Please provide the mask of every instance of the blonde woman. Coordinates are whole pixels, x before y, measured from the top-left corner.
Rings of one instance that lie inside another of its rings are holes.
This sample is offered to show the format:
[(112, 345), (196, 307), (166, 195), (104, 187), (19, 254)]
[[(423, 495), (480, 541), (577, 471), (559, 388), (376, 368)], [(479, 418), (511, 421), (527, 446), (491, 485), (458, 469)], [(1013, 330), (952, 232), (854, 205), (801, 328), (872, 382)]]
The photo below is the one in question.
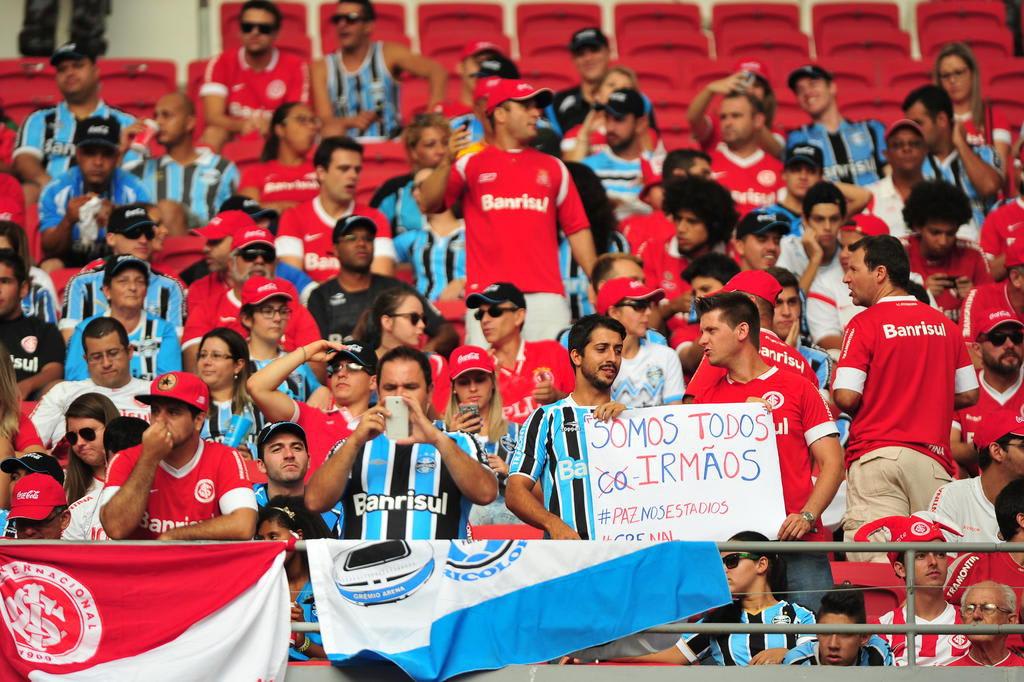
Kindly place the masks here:
[[(0, 342), (0, 462), (27, 452), (45, 452), (40, 439), (30, 419), (21, 411), (21, 400), (13, 367), (12, 359), (4, 345)], [(5, 510), (9, 505), (11, 477), (8, 473), (0, 472), (0, 511)], [(6, 523), (6, 510), (0, 522), (0, 530)]]

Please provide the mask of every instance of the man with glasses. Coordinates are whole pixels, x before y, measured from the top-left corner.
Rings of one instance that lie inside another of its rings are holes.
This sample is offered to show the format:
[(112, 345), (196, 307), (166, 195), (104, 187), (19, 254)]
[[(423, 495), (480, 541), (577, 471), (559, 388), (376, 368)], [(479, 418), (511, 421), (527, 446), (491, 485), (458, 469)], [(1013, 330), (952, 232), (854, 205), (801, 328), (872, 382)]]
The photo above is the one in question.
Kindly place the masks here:
[(21, 302), (29, 287), (29, 276), (22, 258), (12, 250), (0, 250), (0, 341), (11, 357), (19, 395), (23, 400), (37, 397), (51, 384), (62, 379), (64, 368), (64, 343), (56, 326), (37, 317), (24, 315)]
[[(1020, 623), (1017, 611), (1017, 600), (1013, 589), (1006, 585), (993, 581), (984, 581), (970, 586), (964, 591), (961, 608), (964, 619), (968, 624), (1003, 625)], [(951, 667), (1024, 667), (1024, 658), (1008, 648), (1009, 634), (971, 634), (966, 636), (970, 643), (970, 648), (964, 656), (948, 664)]]
[(43, 445), (48, 449), (54, 446), (63, 438), (65, 431), (65, 413), (73, 400), (84, 393), (95, 392), (107, 396), (124, 416), (135, 416), (149, 421), (149, 406), (136, 401), (135, 396), (144, 391), (150, 382), (131, 377), (131, 362), (133, 350), (124, 326), (115, 319), (108, 317), (97, 317), (86, 325), (82, 333), (82, 344), (89, 375), (88, 379), (77, 381), (63, 381), (53, 386), (43, 397), (30, 416)]
[(351, 215), (338, 220), (334, 227), (332, 236), (334, 253), (338, 263), (338, 273), (314, 290), (309, 298), (308, 307), (319, 328), (321, 337), (340, 342), (352, 333), (361, 314), (384, 291), (398, 287), (408, 289), (420, 298), (425, 314), (427, 335), (431, 337), (424, 350), (445, 354), (456, 346), (458, 339), (452, 326), (444, 320), (434, 307), (408, 285), (392, 277), (381, 275), (372, 271), (378, 223), (374, 220), (362, 215)]
[(466, 304), (479, 324), (494, 362), (506, 419), (520, 424), (538, 407), (560, 400), (572, 391), (575, 379), (566, 349), (558, 341), (547, 340), (527, 341), (523, 339), (522, 331), (527, 312), (526, 296), (513, 284), (500, 281), (466, 298)]
[[(553, 338), (570, 323), (570, 308), (560, 271), (558, 246), (559, 230), (567, 236), (572, 256), (589, 278), (596, 257), (594, 243), (580, 197), (569, 171), (561, 161), (527, 146), (537, 137), (537, 123), (543, 106), (551, 101), (551, 91), (519, 80), (501, 79), (488, 94), (486, 114), (493, 121), (494, 143), (479, 152), (466, 154), (455, 160), (459, 145), (452, 145), (452, 151), (420, 186), (423, 209), (434, 212), (461, 199), (466, 221), (467, 264), (467, 294), (477, 293), (493, 282), (515, 281), (525, 294), (531, 308), (522, 333), (529, 340)], [(483, 346), (479, 325), (467, 314), (467, 343)]]
[(54, 478), (45, 474), (33, 473), (19, 478), (13, 488), (8, 523), (13, 530), (15, 538), (29, 540), (60, 540), (64, 530), (69, 524), (71, 518), (64, 489)]
[(106, 483), (99, 502), (101, 524), (110, 539), (171, 540), (251, 540), (256, 530), (257, 506), (242, 456), (232, 448), (200, 437), (210, 401), (208, 387), (197, 376), (181, 371), (158, 376), (137, 399), (152, 408), (152, 423), (143, 435), (141, 445), (116, 453), (108, 465)]
[(313, 100), (316, 113), (323, 122), (323, 135), (347, 135), (354, 138), (391, 138), (399, 133), (402, 125), (399, 106), (400, 85), (397, 76), (404, 73), (427, 79), (429, 84), (428, 110), (443, 103), (447, 81), (447, 72), (438, 62), (413, 52), (407, 46), (397, 42), (372, 40), (376, 14), (371, 0), (342, 0), (337, 5), (331, 21), (336, 26), (338, 49), (312, 64)]
[[(105, 240), (113, 257), (130, 256), (149, 263), (152, 257), (154, 239), (158, 225), (147, 206), (142, 204), (129, 204), (116, 207), (110, 212)], [(84, 319), (108, 312), (109, 302), (103, 290), (105, 259), (97, 259), (86, 266), (83, 271), (70, 279), (65, 289), (61, 320), (58, 326), (67, 341)], [(176, 277), (150, 270), (144, 308), (146, 314), (164, 320), (174, 327), (179, 336), (184, 325), (185, 300), (185, 288)], [(190, 289), (189, 297), (195, 293)]]
[(199, 92), (204, 110), (205, 120), (203, 143), (218, 153), (224, 143), (234, 136), (262, 137), (268, 132), (269, 122), (274, 110), (283, 103), (292, 101), (309, 102), (309, 76), (306, 64), (297, 56), (278, 50), (275, 46), (282, 19), (281, 11), (269, 0), (249, 0), (242, 5), (239, 17), (241, 45), (237, 50), (228, 50), (208, 62)]
[(923, 167), (928, 150), (922, 129), (918, 124), (906, 117), (890, 124), (885, 134), (887, 160), (892, 173), (867, 186), (873, 197), (871, 212), (886, 223), (892, 235), (898, 237), (908, 236), (909, 232), (904, 220), (903, 209), (913, 187), (924, 179)]
[(121, 159), (120, 124), (113, 118), (92, 117), (78, 122), (75, 134), (75, 165), (51, 181), (43, 190), (39, 203), (39, 228), (42, 250), (52, 267), (68, 267), (81, 266), (109, 252), (103, 233), (113, 206), (151, 201), (149, 192), (138, 178), (117, 167)]
[(82, 331), (94, 318), (109, 317), (118, 321), (129, 331), (129, 341), (133, 349), (131, 372), (134, 377), (147, 380), (151, 380), (160, 374), (181, 369), (181, 350), (176, 331), (170, 323), (145, 311), (144, 306), (151, 273), (148, 263), (131, 255), (109, 257), (103, 270), (103, 293), (109, 304), (107, 312), (89, 318), (77, 327), (68, 344), (68, 350), (65, 366), (65, 380), (81, 380), (87, 378), (88, 370), (85, 357), (82, 353)]

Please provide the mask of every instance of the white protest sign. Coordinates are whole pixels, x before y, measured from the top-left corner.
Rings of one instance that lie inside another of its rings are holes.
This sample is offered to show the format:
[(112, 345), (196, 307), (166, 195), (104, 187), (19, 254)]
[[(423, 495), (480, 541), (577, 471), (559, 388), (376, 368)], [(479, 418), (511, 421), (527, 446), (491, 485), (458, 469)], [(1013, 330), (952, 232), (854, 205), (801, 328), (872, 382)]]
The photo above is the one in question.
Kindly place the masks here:
[(774, 540), (785, 516), (780, 469), (773, 418), (764, 405), (759, 403), (666, 406), (628, 410), (608, 423), (590, 418), (586, 425), (590, 485), (592, 494), (596, 540), (659, 540), (722, 541), (742, 530), (755, 530)]

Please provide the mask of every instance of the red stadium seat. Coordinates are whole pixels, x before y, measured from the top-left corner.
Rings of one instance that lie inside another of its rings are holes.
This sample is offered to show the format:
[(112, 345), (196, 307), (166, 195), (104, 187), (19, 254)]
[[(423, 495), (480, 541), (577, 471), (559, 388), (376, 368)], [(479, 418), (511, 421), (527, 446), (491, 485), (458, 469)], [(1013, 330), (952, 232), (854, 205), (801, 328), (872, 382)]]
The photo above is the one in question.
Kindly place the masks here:
[[(454, 68), (467, 41), (464, 34), (447, 32), (448, 33), (437, 33), (431, 36), (421, 35), (421, 51), (424, 55), (440, 62), (449, 73), (453, 72)], [(508, 37), (500, 33), (476, 33), (476, 39), (489, 41), (497, 45), (506, 54), (511, 54), (511, 45)]]
[(1009, 60), (1001, 60), (995, 63), (982, 65), (981, 74), (985, 78), (986, 88), (1006, 86), (1016, 86), (1020, 92), (1024, 92), (1024, 59), (1017, 58)]
[(499, 4), (483, 3), (430, 3), (418, 5), (418, 34), (421, 41), (434, 36), (446, 34), (463, 36), (465, 43), (477, 39), (477, 36), (504, 35), (503, 7)]
[(602, 27), (601, 7), (597, 4), (575, 3), (537, 3), (519, 4), (516, 8), (516, 31), (519, 38), (538, 30), (553, 30), (560, 31), (563, 37), (563, 44), (567, 46), (572, 35), (577, 30), (588, 27)]
[(692, 137), (691, 131), (687, 121), (685, 119), (671, 121), (667, 125), (659, 122), (659, 131), (662, 142), (666, 150), (670, 151), (680, 149), (697, 149), (699, 146)]
[(203, 251), (206, 241), (203, 237), (192, 235), (186, 236), (172, 236), (165, 239), (163, 249), (158, 253), (154, 253), (152, 266), (158, 271), (172, 273), (177, 273), (189, 267), (203, 258)]
[(1010, 130), (1016, 133), (1024, 122), (1024, 100), (1021, 88), (1019, 84), (1008, 83), (988, 88), (984, 98), (1005, 115), (1010, 125)]
[(699, 5), (663, 2), (642, 2), (640, 3), (620, 3), (615, 5), (614, 13), (615, 33), (618, 40), (629, 34), (640, 35), (652, 30), (671, 30), (681, 34), (702, 31), (700, 10)]
[[(45, 59), (5, 59), (0, 61), (0, 101), (6, 110), (10, 105), (17, 103), (29, 103), (38, 98), (59, 97), (55, 82), (55, 71)], [(21, 122), (22, 116), (15, 121)]]
[(661, 89), (649, 88), (644, 93), (650, 101), (654, 110), (657, 121), (666, 123), (685, 122), (690, 99), (687, 94), (675, 89)]
[(192, 102), (195, 108), (196, 114), (196, 128), (194, 132), (194, 139), (199, 140), (205, 127), (205, 117), (202, 102), (198, 94), (203, 80), (208, 60), (195, 60), (188, 63), (186, 74), (185, 94)]
[(57, 294), (58, 306), (62, 305), (63, 301), (63, 295), (68, 282), (75, 275), (81, 272), (81, 268), (59, 268), (48, 273), (50, 276)]
[(898, 607), (905, 598), (905, 589), (901, 584), (900, 579), (896, 577), (890, 564), (886, 563), (851, 562), (831, 562), (833, 578), (836, 584), (841, 584), (849, 580), (851, 588), (862, 588), (865, 599), (868, 621), (876, 620), (882, 615)]
[(797, 128), (809, 122), (809, 117), (800, 107), (794, 94), (784, 85), (775, 89), (777, 105), (773, 127), (788, 130)]
[[(878, 85), (878, 62), (844, 57), (819, 58), (818, 63), (831, 72), (838, 87), (841, 92), (849, 88), (870, 88)], [(780, 73), (780, 82), (783, 75)]]
[(823, 54), (822, 49), (828, 46), (829, 41), (834, 38), (842, 38), (849, 29), (855, 27), (863, 32), (868, 30), (883, 32), (890, 30), (900, 30), (899, 9), (897, 3), (883, 2), (820, 2), (813, 5), (812, 13), (813, 34), (819, 57)]
[(30, 114), (39, 109), (56, 106), (63, 99), (59, 93), (41, 93), (33, 95), (27, 94), (17, 97), (13, 97), (5, 91), (1, 97), (4, 113), (20, 125)]
[(550, 28), (541, 30), (534, 30), (524, 34), (520, 33), (517, 37), (518, 43), (518, 51), (521, 58), (546, 59), (572, 64), (568, 46), (570, 36), (563, 30), (559, 28)]
[(712, 30), (717, 40), (721, 40), (728, 36), (750, 35), (769, 36), (781, 31), (800, 31), (799, 6), (795, 3), (715, 3), (712, 12)]
[(1006, 13), (1004, 3), (997, 0), (966, 0), (955, 2), (922, 2), (916, 5), (917, 32), (922, 43), (926, 40), (931, 41), (928, 34), (939, 29), (954, 29), (961, 34), (962, 39), (969, 42), (969, 38), (977, 33), (987, 33), (1000, 29), (1006, 32)]
[(399, 94), (399, 107), (403, 121), (410, 121), (416, 114), (424, 112), (429, 99), (429, 84), (426, 79), (418, 78), (401, 79)]
[(734, 73), (735, 60), (727, 59), (720, 60), (704, 59), (687, 60), (686, 69), (677, 69), (677, 75), (681, 79), (681, 86), (684, 91), (696, 93), (712, 82), (726, 77)]
[(906, 92), (871, 88), (869, 89), (852, 89), (839, 93), (840, 108), (845, 118), (852, 121), (871, 119), (876, 119), (887, 125), (893, 121), (903, 117), (901, 105)]
[(663, 61), (668, 69), (677, 69), (688, 60), (695, 57), (702, 58), (709, 56), (708, 38), (701, 32), (684, 33), (671, 28), (666, 29), (651, 29), (643, 33), (620, 34), (617, 38), (618, 53), (621, 60), (637, 57), (659, 59)]
[(979, 29), (975, 32), (965, 33), (963, 28), (951, 26), (946, 27), (935, 27), (925, 34), (919, 34), (922, 59), (926, 61), (932, 61), (940, 50), (948, 43), (957, 42), (963, 42), (969, 45), (980, 63), (989, 63), (1013, 57), (1013, 41), (1009, 30), (1004, 27), (993, 29)]
[[(307, 7), (305, 2), (275, 2), (282, 15), (282, 21), (278, 39), (291, 35), (307, 36)], [(225, 49), (238, 46), (240, 42), (240, 35), (239, 16), (243, 2), (224, 2), (220, 8), (220, 25), (222, 44)]]
[(368, 192), (371, 196), (382, 183), (392, 177), (410, 172), (409, 162), (403, 144), (398, 141), (387, 141), (389, 142), (371, 143), (364, 145), (363, 168), (357, 192)]
[(905, 59), (910, 57), (910, 38), (908, 34), (898, 29), (864, 27), (850, 24), (842, 34), (835, 33), (826, 41), (815, 40), (818, 57), (842, 57), (852, 59), (858, 59), (868, 62), (892, 59)]
[(739, 32), (730, 33), (726, 37), (716, 38), (716, 49), (719, 58), (755, 58), (768, 61), (775, 61), (787, 59), (805, 61), (809, 58), (809, 42), (806, 34), (781, 28), (774, 31), (763, 31), (743, 33)]
[(644, 56), (633, 56), (623, 60), (622, 64), (634, 70), (637, 74), (640, 90), (651, 89), (663, 89), (682, 88), (684, 80), (682, 70), (675, 61), (668, 61), (659, 56), (642, 55)]
[(536, 86), (547, 87), (556, 91), (573, 87), (578, 83), (579, 78), (571, 64), (568, 60), (559, 60), (528, 58), (523, 58), (518, 64), (519, 70), (523, 79)]
[(103, 97), (109, 103), (138, 117), (151, 117), (156, 101), (163, 95), (178, 91), (176, 62), (164, 60), (103, 59), (102, 66)]
[[(406, 33), (406, 22), (405, 5), (397, 3), (378, 3), (373, 4), (376, 15), (373, 32), (374, 39), (397, 42), (410, 46), (410, 40)], [(331, 17), (335, 14), (338, 2), (323, 2), (319, 8), (319, 33), (322, 53), (327, 54), (337, 49), (337, 34), (335, 26), (331, 22)]]
[(901, 62), (893, 61), (886, 62), (879, 71), (881, 87), (890, 91), (907, 93), (914, 88), (931, 82), (930, 65), (922, 61), (906, 60)]
[(506, 525), (483, 525), (471, 527), (471, 537), (475, 540), (525, 540), (542, 539), (544, 535), (543, 531), (525, 524), (510, 524)]
[(240, 172), (244, 172), (246, 168), (260, 162), (260, 157), (264, 143), (264, 141), (261, 137), (250, 136), (242, 138), (237, 138), (225, 144), (222, 149), (221, 156), (234, 162)]

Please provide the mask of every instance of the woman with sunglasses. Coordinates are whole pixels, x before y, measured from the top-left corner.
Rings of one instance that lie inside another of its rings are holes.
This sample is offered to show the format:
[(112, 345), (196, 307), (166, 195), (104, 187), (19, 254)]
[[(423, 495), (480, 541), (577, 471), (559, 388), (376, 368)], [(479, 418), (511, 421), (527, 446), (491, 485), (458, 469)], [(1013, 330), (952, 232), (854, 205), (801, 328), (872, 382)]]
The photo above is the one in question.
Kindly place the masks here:
[(470, 513), (470, 523), (474, 525), (519, 524), (524, 523), (506, 508), (503, 493), (509, 470), (507, 464), (517, 438), (519, 425), (508, 421), (504, 416), (502, 399), (498, 388), (493, 360), (484, 348), (467, 345), (455, 349), (450, 356), (451, 382), (451, 393), (444, 415), (446, 431), (474, 434), (499, 482), (499, 494), (496, 500), (485, 506), (474, 505)]
[(255, 437), (262, 426), (262, 416), (256, 409), (245, 387), (249, 376), (249, 349), (244, 339), (237, 332), (221, 327), (210, 331), (201, 339), (197, 359), (197, 374), (208, 387), (210, 395), (210, 407), (201, 434), (201, 438), (229, 445), (250, 456), (256, 452)]
[[(284, 542), (330, 538), (331, 534), (319, 514), (310, 513), (305, 507), (302, 497), (275, 496), (259, 511), (255, 540)], [(285, 571), (292, 599), (291, 618), (293, 622), (319, 622), (315, 604), (307, 553), (289, 549), (285, 552)], [(297, 632), (292, 634), (289, 651), (289, 660), (302, 661), (327, 658), (320, 633), (303, 633)]]
[(314, 168), (309, 158), (319, 133), (319, 122), (309, 105), (299, 102), (286, 102), (275, 110), (269, 124), (269, 129), (260, 158), (260, 163), (251, 165), (242, 173), (239, 185), (239, 194), (257, 200), (263, 208), (281, 212), (298, 204), (316, 197), (319, 191), (319, 185)]
[(22, 313), (27, 316), (34, 316), (44, 321), (57, 324), (57, 297), (55, 288), (49, 274), (36, 266), (32, 259), (25, 231), (17, 223), (6, 220), (0, 220), (0, 250), (7, 249), (15, 251), (24, 263), (30, 276), (29, 291), (22, 300)]
[[(723, 552), (722, 559), (733, 602), (710, 612), (696, 622), (733, 623), (796, 623), (814, 625), (815, 615), (804, 607), (776, 598), (774, 591), (785, 592), (787, 588), (785, 560), (778, 554)], [(665, 663), (685, 665), (700, 664), (701, 660), (710, 656), (716, 665), (735, 666), (779, 664), (790, 649), (813, 639), (813, 628), (809, 628), (807, 635), (771, 634), (761, 635), (739, 634), (703, 634), (683, 635), (674, 646), (658, 652), (625, 660), (649, 663)], [(768, 538), (755, 531), (743, 531), (731, 537), (729, 541), (768, 542)]]
[(98, 518), (99, 508), (99, 496), (106, 478), (107, 458), (104, 446), (104, 433), (107, 424), (119, 417), (119, 411), (109, 398), (97, 393), (85, 393), (74, 400), (67, 409), (65, 438), (70, 446), (65, 474), (64, 486), (71, 515), (71, 520), (62, 537), (69, 540), (106, 539), (90, 537), (89, 528), (97, 527), (101, 529)]

